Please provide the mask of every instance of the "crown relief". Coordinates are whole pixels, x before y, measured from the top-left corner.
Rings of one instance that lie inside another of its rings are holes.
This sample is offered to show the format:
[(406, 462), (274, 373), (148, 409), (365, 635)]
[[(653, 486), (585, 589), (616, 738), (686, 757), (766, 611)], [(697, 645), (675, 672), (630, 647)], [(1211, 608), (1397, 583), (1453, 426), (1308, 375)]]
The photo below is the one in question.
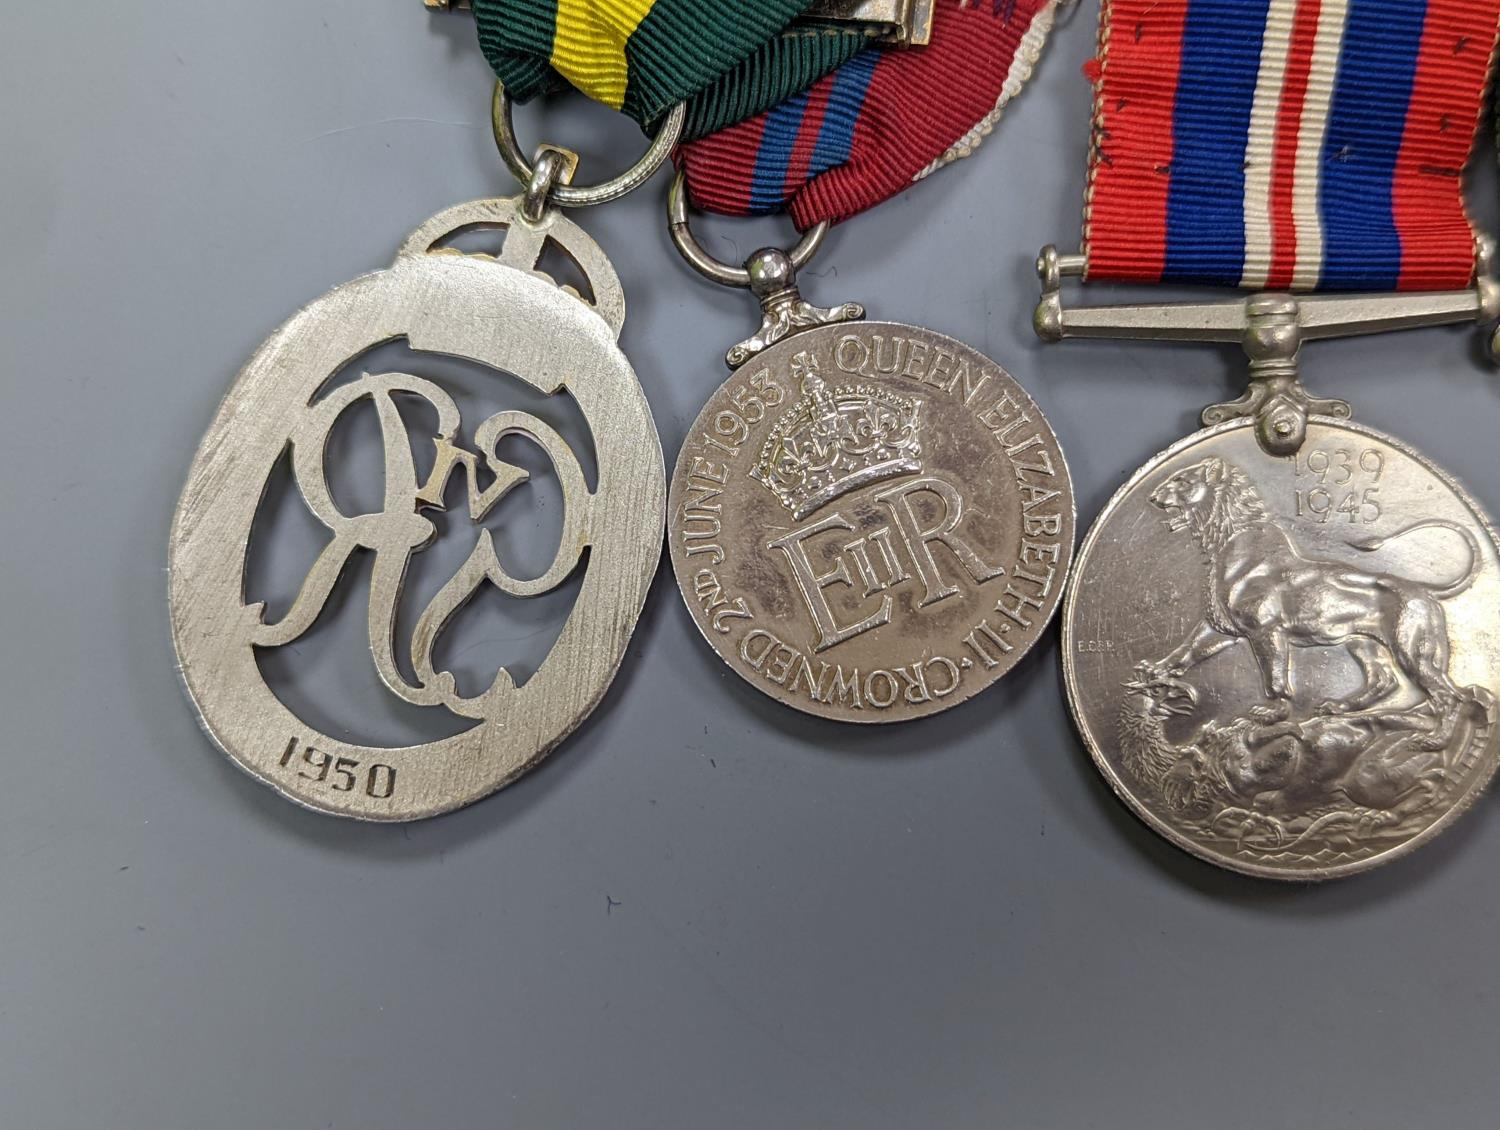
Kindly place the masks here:
[(804, 351), (792, 358), (792, 370), (804, 396), (777, 420), (750, 475), (769, 489), (798, 521), (831, 501), (851, 491), (888, 478), (921, 471), (921, 401), (861, 383), (829, 387), (820, 376), (816, 359)]

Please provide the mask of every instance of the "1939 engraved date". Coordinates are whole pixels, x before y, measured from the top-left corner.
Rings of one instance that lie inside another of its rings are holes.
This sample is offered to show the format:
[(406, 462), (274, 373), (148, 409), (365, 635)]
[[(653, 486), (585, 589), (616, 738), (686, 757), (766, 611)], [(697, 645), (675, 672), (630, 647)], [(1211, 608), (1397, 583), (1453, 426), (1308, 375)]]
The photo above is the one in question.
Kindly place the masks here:
[(1298, 453), (1295, 457), (1297, 481), (1310, 480), (1313, 485), (1299, 486), (1294, 491), (1296, 516), (1309, 518), (1321, 524), (1342, 520), (1352, 524), (1374, 524), (1383, 515), (1379, 484), (1385, 468), (1385, 457), (1378, 448), (1331, 448), (1315, 448)]

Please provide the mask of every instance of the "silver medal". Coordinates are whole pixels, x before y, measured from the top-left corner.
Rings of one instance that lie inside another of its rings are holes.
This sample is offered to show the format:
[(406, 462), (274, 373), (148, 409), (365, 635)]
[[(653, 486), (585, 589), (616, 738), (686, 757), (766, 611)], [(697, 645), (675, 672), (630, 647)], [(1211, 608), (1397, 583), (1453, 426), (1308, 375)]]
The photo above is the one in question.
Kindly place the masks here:
[[(640, 182), (671, 148), (671, 125), (639, 168), (603, 191), (566, 185), (572, 164), (556, 150), (543, 150), (531, 169), (526, 196), (461, 205), (429, 221), (406, 242), (391, 267), (339, 287), (300, 312), (270, 338), (239, 375), (200, 446), (174, 519), (170, 548), (170, 601), (174, 641), (186, 685), (207, 732), (240, 767), (294, 801), (325, 812), (371, 820), (412, 820), (459, 808), (506, 785), (535, 765), (597, 706), (620, 663), (658, 560), (666, 491), (661, 453), (645, 396), (617, 341), (625, 310), (619, 281), (599, 246), (551, 205), (569, 193), (606, 199)], [(258, 654), (293, 645), (316, 625), (356, 554), (370, 556), (369, 656), (386, 688), (401, 700), (473, 723), (455, 736), (404, 748), (380, 748), (320, 731), (281, 702), (260, 671)], [(485, 689), (465, 694), (434, 658), (435, 645), (453, 616), (488, 586), (517, 599), (550, 593), (585, 562), (581, 587), (561, 635), (540, 667), (521, 685), (502, 666)], [(275, 619), (245, 597), (246, 563), (266, 482), (288, 452), (297, 488), (328, 536), (288, 612)], [(518, 436), (545, 452), (561, 484), (565, 507), (560, 544), (550, 567), (528, 580), (512, 575), (480, 521), (528, 475), (499, 456), (498, 444)], [(598, 479), (589, 486), (575, 451), (551, 426), (525, 411), (500, 411), (482, 420), (463, 420), (450, 392), (420, 368), (423, 356), (461, 358), (515, 377), (544, 395), (570, 395), (593, 434)], [(385, 454), (382, 507), (350, 513), (330, 494), (325, 459), (329, 432), (356, 406), (377, 413)], [(408, 566), (437, 536), (431, 515), (457, 496), (467, 503), (448, 514), (449, 535), (473, 542), (467, 558), (403, 633), (397, 614)], [(330, 387), (330, 379), (377, 345), (406, 342), (416, 359), (404, 372), (370, 372)], [(537, 271), (548, 243), (565, 253), (588, 280), (589, 302)], [(477, 228), (502, 229), (506, 237), (499, 257), (465, 253), (443, 246), (451, 235)], [(497, 114), (497, 135), (514, 142), (504, 112)]]
[(865, 320), (860, 306), (820, 309), (800, 298), (794, 272), (812, 256), (827, 226), (815, 228), (795, 251), (760, 250), (743, 270), (712, 261), (691, 239), (680, 178), (672, 197), (673, 235), (686, 258), (711, 280), (752, 289), (765, 311), (760, 332), (728, 352), (733, 375), (709, 400), (689, 431), (672, 477), (667, 536), (679, 588), (704, 638), (735, 672), (778, 702), (821, 717), (856, 723), (896, 722), (931, 715), (970, 699), (1009, 672), (1042, 637), (1060, 602), (1073, 553), (1075, 518), (1071, 480), (1059, 443), (1035, 402), (999, 365), (962, 343), (920, 327)]
[(1448, 294), (1294, 298), (1275, 294), (1199, 305), (1062, 309), (1060, 279), (1082, 267), (1048, 250), (1040, 262), (1045, 294), (1036, 322), (1044, 337), (1104, 336), (1242, 341), (1250, 357), (1251, 385), (1241, 399), (1205, 410), (1205, 428), (1148, 462), (1115, 495), (1085, 538), (1063, 614), (1066, 692), (1078, 727), (1102, 775), (1137, 816), (1178, 846), (1220, 866), (1260, 877), (1300, 880), (1331, 878), (1369, 869), (1409, 853), (1450, 825), (1483, 791), (1500, 765), (1500, 549), (1489, 517), (1458, 483), (1410, 446), (1350, 421), (1347, 403), (1311, 397), (1299, 382), (1297, 362), (1303, 340), (1494, 317), (1500, 293), (1484, 275), (1473, 290)]
[(1063, 620), (1064, 667), (1070, 705), (1099, 770), (1136, 813), (1178, 845), (1225, 867), (1275, 878), (1321, 878), (1362, 870), (1417, 847), (1452, 822), (1485, 787), (1500, 760), (1495, 709), (1500, 677), (1500, 560), (1488, 518), (1462, 488), (1417, 453), (1372, 429), (1314, 416), (1303, 448), (1292, 457), (1270, 457), (1258, 446), (1252, 421), (1229, 422), (1187, 438), (1140, 469), (1109, 503), (1084, 542)]

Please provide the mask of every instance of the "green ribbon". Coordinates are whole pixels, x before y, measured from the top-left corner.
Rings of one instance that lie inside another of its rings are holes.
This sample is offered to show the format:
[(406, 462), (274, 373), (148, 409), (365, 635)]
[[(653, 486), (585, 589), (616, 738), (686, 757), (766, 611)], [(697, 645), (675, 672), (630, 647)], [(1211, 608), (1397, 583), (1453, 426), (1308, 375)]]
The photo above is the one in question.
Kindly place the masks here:
[[(649, 131), (679, 101), (689, 103), (685, 140), (711, 133), (765, 110), (809, 86), (876, 41), (866, 27), (812, 21), (790, 26), (811, 0), (655, 0), (627, 37), (619, 60), (604, 59), (579, 85), (584, 92), (611, 102), (602, 92), (624, 90), (619, 108)], [(606, 18), (606, 0), (472, 0), (482, 51), (512, 97), (520, 103), (570, 84), (554, 67), (555, 58), (566, 65), (570, 57), (566, 35), (559, 36), (558, 6), (572, 6), (576, 31), (577, 5), (600, 4), (599, 18)]]
[(683, 141), (690, 141), (725, 128), (767, 110), (806, 89), (875, 42), (869, 30), (811, 21), (789, 28), (757, 49), (751, 56), (703, 90), (689, 98)]

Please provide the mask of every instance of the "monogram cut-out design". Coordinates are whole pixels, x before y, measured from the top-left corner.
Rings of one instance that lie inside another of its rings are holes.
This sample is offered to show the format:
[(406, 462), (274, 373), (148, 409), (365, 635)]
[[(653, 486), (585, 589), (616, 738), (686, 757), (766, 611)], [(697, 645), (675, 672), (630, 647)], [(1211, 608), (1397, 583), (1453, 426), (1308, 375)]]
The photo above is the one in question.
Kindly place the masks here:
[[(208, 732), (243, 768), (305, 806), (367, 819), (406, 820), (457, 808), (500, 788), (534, 765), (593, 710), (612, 680), (644, 600), (660, 549), (665, 490), (660, 448), (640, 385), (616, 342), (625, 312), (618, 279), (598, 245), (556, 211), (527, 222), (516, 200), (461, 204), (427, 223), (406, 242), (391, 268), (345, 284), (305, 309), (274, 334), (241, 373), (199, 449), (174, 522), (170, 557), (173, 632), (185, 682)], [(370, 747), (317, 731), (276, 696), (260, 671), (256, 653), (292, 644), (310, 630), (336, 592), (345, 567), (360, 550), (372, 555), (368, 627), (371, 654), (383, 684), (404, 702), (443, 709), (478, 723), (459, 734), (407, 748)], [(462, 606), (488, 586), (521, 599), (551, 592), (572, 576), (582, 577), (572, 609), (546, 659), (520, 684), (501, 666), (486, 689), (467, 696), (433, 658), (437, 642)], [(356, 359), (391, 341), (512, 375), (540, 394), (572, 397), (594, 442), (598, 480), (590, 491), (577, 455), (557, 431), (530, 413), (510, 409), (484, 419), (468, 441), (456, 401), (432, 379), (403, 372), (364, 373), (348, 384), (328, 384)], [(244, 597), (248, 546), (265, 487), (290, 447), (293, 476), (302, 498), (330, 535), (285, 614), (275, 619)], [(559, 546), (549, 566), (532, 580), (513, 576), (481, 522), (529, 473), (498, 455), (503, 440), (521, 435), (544, 452), (554, 468), (565, 502)], [(341, 508), (327, 484), (324, 449), (337, 422), (355, 405), (372, 405), (383, 437), (384, 491), (379, 507), (357, 514)], [(458, 476), (475, 539), (467, 558), (419, 612), (408, 641), (398, 643), (397, 612), (409, 565), (436, 537), (433, 521)], [(571, 259), (586, 283), (588, 302), (538, 269), (549, 245)], [(472, 254), (443, 245), (455, 234), (479, 228), (505, 232), (497, 255)], [(404, 398), (422, 402), (437, 426), (424, 438), (410, 433), (396, 405)], [(433, 443), (432, 471), (420, 479), (413, 444)]]
[[(293, 471), (305, 502), (334, 536), (313, 565), (290, 611), (280, 620), (257, 629), (251, 641), (261, 647), (283, 646), (301, 637), (318, 618), (352, 555), (364, 548), (374, 553), (369, 612), (370, 646), (381, 679), (396, 695), (417, 706), (442, 706), (464, 717), (499, 720), (516, 685), (502, 666), (487, 692), (469, 699), (459, 694), (453, 675), (433, 668), (433, 647), (450, 618), (487, 583), (513, 597), (536, 596), (556, 588), (574, 571), (588, 543), (592, 504), (578, 460), (563, 438), (547, 424), (525, 412), (501, 412), (486, 419), (475, 432), (476, 453), (459, 445), (460, 416), (454, 401), (435, 383), (420, 377), (394, 373), (369, 376), (336, 390), (312, 408), (292, 433)], [(527, 480), (528, 472), (498, 458), (497, 445), (510, 435), (523, 435), (548, 454), (561, 485), (565, 502), (562, 536), (553, 562), (541, 576), (524, 582), (511, 576), (498, 559), (490, 532), (480, 527), (469, 559), (432, 599), (417, 620), (409, 651), (417, 682), (406, 680), (395, 659), (396, 616), (411, 557), (433, 542), (436, 527), (421, 511), (444, 509), (443, 494), (456, 473), (466, 479), (469, 517), (477, 524), (513, 489)], [(375, 406), (382, 433), (385, 462), (384, 507), (376, 513), (342, 514), (330, 493), (323, 464), (327, 438), (344, 411), (368, 397)], [(409, 436), (394, 399), (402, 394), (422, 399), (437, 413), (436, 460), (427, 482), (418, 483)], [(478, 473), (482, 463), (494, 480), (480, 491)]]

